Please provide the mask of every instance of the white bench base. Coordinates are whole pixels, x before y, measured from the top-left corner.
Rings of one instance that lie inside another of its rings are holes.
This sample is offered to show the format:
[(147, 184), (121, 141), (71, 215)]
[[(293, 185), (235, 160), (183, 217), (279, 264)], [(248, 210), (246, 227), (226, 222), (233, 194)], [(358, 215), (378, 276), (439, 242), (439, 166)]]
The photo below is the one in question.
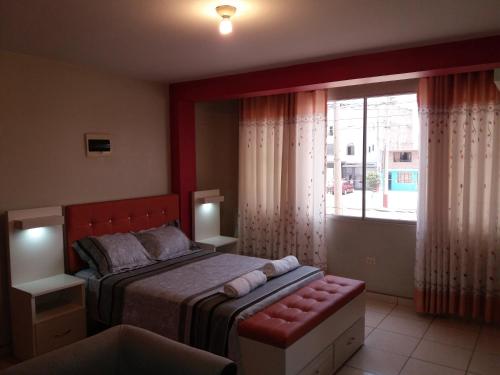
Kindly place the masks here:
[(363, 292), (339, 310), (286, 349), (281, 348), (243, 337), (239, 337), (241, 354), (241, 369), (243, 375), (331, 375), (340, 368), (349, 357), (364, 343), (365, 292)]

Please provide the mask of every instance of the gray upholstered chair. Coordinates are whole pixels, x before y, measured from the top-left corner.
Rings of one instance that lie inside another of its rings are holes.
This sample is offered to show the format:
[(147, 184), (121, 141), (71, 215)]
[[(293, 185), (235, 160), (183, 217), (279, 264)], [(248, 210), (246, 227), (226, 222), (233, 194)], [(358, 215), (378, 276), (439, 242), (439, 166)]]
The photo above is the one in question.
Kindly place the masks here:
[(127, 325), (120, 325), (78, 342), (26, 361), (7, 369), (3, 374), (41, 374), (70, 374), (75, 375), (106, 374), (161, 374), (184, 375), (236, 375), (237, 368), (235, 363), (227, 359), (168, 339), (143, 329)]

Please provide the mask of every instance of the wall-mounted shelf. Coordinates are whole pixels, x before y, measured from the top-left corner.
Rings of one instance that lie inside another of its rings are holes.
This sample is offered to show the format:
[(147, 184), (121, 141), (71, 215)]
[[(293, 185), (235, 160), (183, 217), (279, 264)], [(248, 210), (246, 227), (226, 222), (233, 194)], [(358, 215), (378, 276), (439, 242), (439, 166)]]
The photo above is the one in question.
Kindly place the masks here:
[(216, 196), (211, 196), (200, 198), (200, 203), (204, 204), (209, 203), (220, 203), (224, 201), (224, 196), (218, 195)]
[(231, 237), (225, 236), (214, 236), (216, 237), (207, 238), (196, 242), (198, 243), (207, 244), (212, 246), (216, 248), (232, 244), (237, 243), (238, 239), (238, 238)]
[(30, 218), (26, 218), (18, 220), (14, 220), (14, 226), (16, 229), (23, 230), (44, 227), (59, 225), (64, 225), (64, 217), (61, 215), (53, 215), (51, 216), (46, 216)]

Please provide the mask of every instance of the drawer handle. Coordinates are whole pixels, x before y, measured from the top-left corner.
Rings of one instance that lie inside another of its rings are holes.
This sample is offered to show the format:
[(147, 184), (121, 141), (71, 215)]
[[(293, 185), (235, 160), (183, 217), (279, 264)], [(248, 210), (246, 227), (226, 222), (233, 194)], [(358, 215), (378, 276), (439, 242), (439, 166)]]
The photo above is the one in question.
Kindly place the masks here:
[(60, 338), (65, 336), (69, 334), (72, 330), (73, 329), (69, 329), (59, 334), (54, 335), (55, 338)]

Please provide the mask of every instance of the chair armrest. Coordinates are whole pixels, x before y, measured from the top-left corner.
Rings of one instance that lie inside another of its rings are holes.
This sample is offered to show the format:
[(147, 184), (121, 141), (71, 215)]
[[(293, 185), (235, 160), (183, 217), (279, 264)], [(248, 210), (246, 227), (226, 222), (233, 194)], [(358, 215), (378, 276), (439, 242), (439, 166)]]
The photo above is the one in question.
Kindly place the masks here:
[(140, 328), (126, 325), (119, 325), (78, 342), (26, 361), (9, 368), (2, 375), (49, 375), (67, 374), (78, 375), (101, 374), (127, 374), (212, 375), (236, 375), (237, 367), (233, 361), (171, 340)]
[(71, 374), (76, 375), (101, 374), (109, 374), (116, 373), (119, 351), (119, 327), (115, 327), (75, 343), (50, 352), (28, 360), (8, 368), (2, 375), (30, 375), (34, 374), (41, 375)]
[(179, 343), (156, 334), (136, 327), (126, 325), (122, 325), (120, 335), (119, 374), (159, 374), (162, 370), (171, 375), (236, 375), (237, 367), (235, 363), (226, 358)]

